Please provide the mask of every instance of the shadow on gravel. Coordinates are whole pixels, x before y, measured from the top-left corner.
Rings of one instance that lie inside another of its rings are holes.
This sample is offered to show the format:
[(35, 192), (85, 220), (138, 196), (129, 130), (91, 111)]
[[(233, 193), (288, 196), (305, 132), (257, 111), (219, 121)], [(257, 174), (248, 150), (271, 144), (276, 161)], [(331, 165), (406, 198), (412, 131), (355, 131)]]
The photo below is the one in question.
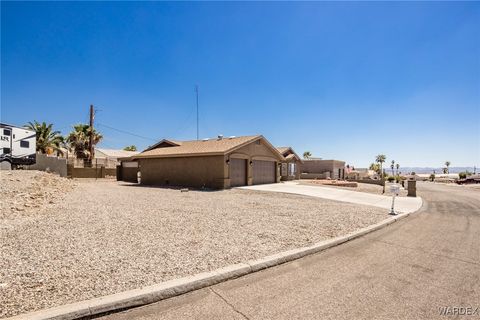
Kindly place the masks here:
[(141, 188), (152, 189), (179, 190), (177, 191), (186, 192), (192, 191), (209, 192), (213, 192), (228, 191), (228, 189), (218, 189), (202, 188), (186, 187), (170, 185), (147, 185), (135, 183), (121, 182), (119, 182), (119, 185), (125, 187)]

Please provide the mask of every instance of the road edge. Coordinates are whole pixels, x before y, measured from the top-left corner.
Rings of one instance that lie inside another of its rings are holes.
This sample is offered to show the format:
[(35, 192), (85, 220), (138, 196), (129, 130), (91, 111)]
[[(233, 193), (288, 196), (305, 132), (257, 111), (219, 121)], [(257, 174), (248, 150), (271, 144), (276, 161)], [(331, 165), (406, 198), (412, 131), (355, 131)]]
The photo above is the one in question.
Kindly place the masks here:
[(111, 312), (149, 304), (197, 290), (268, 268), (272, 267), (323, 251), (381, 229), (414, 213), (419, 212), (425, 203), (422, 198), (422, 206), (416, 211), (392, 216), (376, 224), (361, 229), (346, 235), (322, 241), (310, 246), (289, 250), (262, 258), (232, 265), (217, 269), (213, 271), (171, 280), (139, 289), (135, 289), (65, 305), (18, 315), (13, 317), (2, 319), (6, 320), (70, 320), (99, 315)]

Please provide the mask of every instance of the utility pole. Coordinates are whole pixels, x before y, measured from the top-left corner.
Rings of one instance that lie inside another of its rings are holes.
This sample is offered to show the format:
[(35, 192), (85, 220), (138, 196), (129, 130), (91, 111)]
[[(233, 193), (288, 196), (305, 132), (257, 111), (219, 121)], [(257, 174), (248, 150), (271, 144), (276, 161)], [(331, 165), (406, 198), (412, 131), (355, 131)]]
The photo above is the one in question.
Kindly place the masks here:
[(90, 159), (91, 163), (93, 162), (94, 154), (93, 138), (94, 122), (94, 106), (92, 105), (90, 105), (90, 115), (89, 117), (90, 121), (89, 126), (90, 124), (90, 134), (89, 138), (90, 154)]
[(199, 140), (199, 111), (198, 96), (199, 92), (198, 89), (198, 85), (195, 85), (196, 99), (196, 122), (197, 128), (196, 139)]

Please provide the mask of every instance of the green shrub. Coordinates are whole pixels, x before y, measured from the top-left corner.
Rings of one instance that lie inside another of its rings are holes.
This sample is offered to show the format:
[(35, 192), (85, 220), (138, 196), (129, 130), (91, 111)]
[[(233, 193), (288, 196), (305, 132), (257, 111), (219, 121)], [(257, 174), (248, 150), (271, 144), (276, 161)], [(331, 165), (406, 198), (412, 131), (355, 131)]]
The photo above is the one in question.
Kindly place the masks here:
[(464, 179), (469, 176), (473, 174), (467, 170), (466, 172), (461, 172), (459, 173), (459, 177), (460, 179)]
[(391, 182), (395, 181), (395, 177), (392, 176), (388, 176), (387, 181), (391, 183)]

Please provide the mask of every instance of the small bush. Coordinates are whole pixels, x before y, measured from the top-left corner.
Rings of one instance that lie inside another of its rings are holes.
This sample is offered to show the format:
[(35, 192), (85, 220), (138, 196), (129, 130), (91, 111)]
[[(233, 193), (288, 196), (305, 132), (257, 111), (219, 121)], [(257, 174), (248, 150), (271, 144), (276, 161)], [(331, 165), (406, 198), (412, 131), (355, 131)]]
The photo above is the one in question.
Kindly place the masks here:
[(395, 181), (395, 177), (392, 176), (388, 176), (387, 181), (391, 183), (391, 182)]

